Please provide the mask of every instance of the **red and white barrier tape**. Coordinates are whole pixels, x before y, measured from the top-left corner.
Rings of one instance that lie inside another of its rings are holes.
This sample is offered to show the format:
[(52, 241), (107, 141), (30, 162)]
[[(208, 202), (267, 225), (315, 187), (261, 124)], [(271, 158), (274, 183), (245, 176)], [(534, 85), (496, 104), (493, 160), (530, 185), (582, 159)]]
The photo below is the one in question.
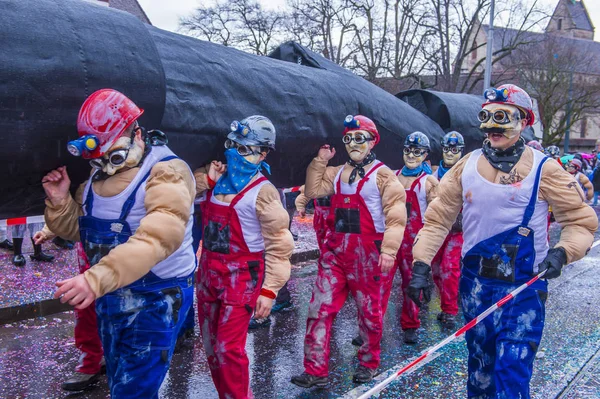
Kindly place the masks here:
[(300, 191), (301, 186), (297, 186), (289, 188), (285, 188), (281, 191), (284, 193), (288, 193)]
[(502, 306), (543, 276), (547, 272), (545, 270), (507, 295), (454, 333), (436, 345), (429, 348), (422, 352), (418, 357), (402, 368), (357, 398), (358, 399), (366, 399), (380, 392), (401, 375), (413, 370), (417, 367), (431, 360), (435, 352), (461, 336), (467, 331), (476, 325), (493, 312)]
[(6, 220), (0, 220), (0, 227), (4, 227), (11, 226), (28, 224), (35, 223), (44, 223), (44, 215), (40, 215), (36, 216), (24, 217), (5, 219)]

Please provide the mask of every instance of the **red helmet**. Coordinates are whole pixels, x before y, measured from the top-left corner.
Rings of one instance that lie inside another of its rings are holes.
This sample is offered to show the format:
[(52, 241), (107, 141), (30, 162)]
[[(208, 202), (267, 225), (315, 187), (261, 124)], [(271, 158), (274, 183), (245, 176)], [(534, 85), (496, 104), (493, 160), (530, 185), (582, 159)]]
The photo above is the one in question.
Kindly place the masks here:
[(357, 115), (353, 116), (349, 114), (345, 119), (344, 123), (345, 129), (343, 132), (344, 136), (347, 132), (352, 131), (361, 130), (369, 132), (373, 136), (375, 144), (378, 144), (380, 140), (380, 136), (378, 132), (377, 128), (374, 122), (370, 119), (366, 117), (361, 115)]
[(77, 125), (79, 136), (92, 136), (96, 138), (97, 144), (93, 150), (82, 151), (82, 157), (88, 159), (101, 157), (144, 112), (136, 104), (123, 94), (113, 89), (102, 89), (93, 93), (86, 99), (81, 108), (78, 116)]
[(515, 106), (519, 108), (527, 114), (528, 121), (527, 125), (533, 125), (535, 121), (535, 116), (533, 112), (533, 104), (530, 96), (524, 90), (517, 86), (512, 84), (505, 84), (495, 88), (490, 88), (485, 91), (484, 96), (486, 98), (486, 102), (482, 106), (492, 103), (507, 104)]

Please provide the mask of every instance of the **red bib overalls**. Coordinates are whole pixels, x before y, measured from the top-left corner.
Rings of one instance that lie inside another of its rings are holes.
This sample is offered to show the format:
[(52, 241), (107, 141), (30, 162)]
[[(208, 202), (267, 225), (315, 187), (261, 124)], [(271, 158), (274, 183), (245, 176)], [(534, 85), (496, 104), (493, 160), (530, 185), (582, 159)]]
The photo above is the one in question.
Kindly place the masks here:
[(341, 172), (338, 178), (334, 194), (331, 199), (330, 217), (328, 225), (332, 229), (328, 234), (324, 250), (319, 259), (319, 269), (308, 311), (304, 364), (306, 372), (312, 375), (323, 377), (328, 375), (328, 366), (330, 347), (330, 330), (336, 316), (344, 304), (350, 291), (356, 302), (358, 312), (359, 330), (364, 342), (357, 354), (361, 365), (373, 369), (379, 367), (383, 317), (381, 302), (384, 287), (389, 275), (383, 275), (378, 264), (383, 233), (376, 230), (373, 218), (361, 194), (364, 185), (371, 179), (375, 179), (377, 169), (384, 164), (379, 163), (374, 165), (360, 181), (354, 194), (341, 194)]
[[(412, 276), (412, 268), (413, 258), (412, 253), (415, 237), (423, 226), (422, 215), (417, 195), (415, 189), (419, 188), (426, 183), (427, 174), (421, 174), (412, 184), (410, 188), (406, 190), (407, 224), (404, 233), (403, 240), (396, 258), (396, 264), (394, 271), (399, 268), (402, 279), (403, 303), (400, 323), (403, 330), (419, 328), (420, 324), (418, 314), (419, 310), (415, 303), (407, 296), (406, 291)], [(387, 304), (391, 290), (391, 283), (385, 292), (384, 301), (387, 309)], [(396, 171), (397, 176), (401, 171)]]
[(258, 298), (264, 275), (264, 251), (250, 252), (244, 238), (242, 226), (234, 207), (243, 198), (246, 193), (268, 179), (261, 177), (250, 184), (236, 196), (230, 204), (219, 204), (211, 202), (212, 190), (208, 192), (206, 200), (202, 203), (202, 211), (204, 231), (203, 238), (203, 246), (198, 274), (198, 299), (199, 321), (204, 344), (213, 380), (220, 398), (243, 399), (252, 397), (249, 385), (249, 363), (245, 348), (248, 325)]

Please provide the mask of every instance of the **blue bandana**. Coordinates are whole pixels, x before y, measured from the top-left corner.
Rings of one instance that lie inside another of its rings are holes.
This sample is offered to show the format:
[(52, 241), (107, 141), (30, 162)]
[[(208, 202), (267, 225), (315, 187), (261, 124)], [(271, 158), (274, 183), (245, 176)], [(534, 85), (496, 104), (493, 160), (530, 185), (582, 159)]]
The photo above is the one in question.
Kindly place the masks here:
[(423, 162), (420, 166), (414, 169), (410, 169), (405, 166), (402, 168), (401, 173), (404, 176), (417, 176), (419, 175), (423, 172), (431, 176), (432, 172), (431, 168), (427, 162)]
[(446, 174), (446, 172), (450, 170), (450, 168), (445, 168), (443, 162), (444, 161), (440, 161), (440, 163), (439, 167), (437, 171), (438, 175), (438, 177), (441, 181), (442, 177)]
[(243, 190), (253, 177), (259, 172), (263, 166), (270, 175), (270, 167), (265, 161), (256, 164), (251, 163), (238, 153), (236, 149), (232, 148), (225, 151), (225, 154), (227, 162), (227, 171), (218, 180), (214, 189), (214, 195), (219, 195), (236, 194)]

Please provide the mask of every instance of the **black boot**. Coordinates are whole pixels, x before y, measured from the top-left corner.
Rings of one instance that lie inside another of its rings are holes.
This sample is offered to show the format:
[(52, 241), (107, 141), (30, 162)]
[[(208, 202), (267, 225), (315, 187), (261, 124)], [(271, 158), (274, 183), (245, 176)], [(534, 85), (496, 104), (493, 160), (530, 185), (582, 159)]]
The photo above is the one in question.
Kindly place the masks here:
[(13, 238), (13, 242), (14, 254), (13, 259), (12, 261), (15, 266), (22, 267), (26, 264), (26, 262), (25, 258), (22, 253), (22, 248), (23, 238)]
[(408, 329), (404, 330), (404, 342), (408, 344), (416, 344), (418, 341), (417, 330), (415, 329)]
[(0, 248), (10, 250), (12, 251), (13, 249), (13, 244), (10, 240), (6, 239), (0, 242)]
[(32, 242), (34, 247), (34, 255), (29, 256), (31, 259), (43, 262), (50, 262), (54, 260), (54, 256), (52, 255), (47, 254), (42, 251), (42, 247), (41, 244), (35, 244), (32, 238)]
[(314, 386), (320, 388), (325, 388), (328, 384), (328, 377), (318, 377), (304, 372), (300, 375), (291, 377), (291, 383), (303, 388), (310, 388)]
[(366, 383), (371, 381), (377, 373), (377, 370), (368, 368), (362, 365), (359, 365), (355, 372), (353, 376), (353, 382), (361, 384)]

